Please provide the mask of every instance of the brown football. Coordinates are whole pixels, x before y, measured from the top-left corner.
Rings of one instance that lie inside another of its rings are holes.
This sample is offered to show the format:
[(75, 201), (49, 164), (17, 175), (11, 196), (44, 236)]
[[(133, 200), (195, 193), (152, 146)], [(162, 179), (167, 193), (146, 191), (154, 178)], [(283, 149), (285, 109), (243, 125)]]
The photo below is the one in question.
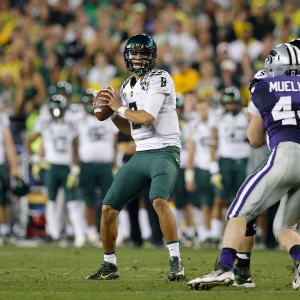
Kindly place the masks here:
[(100, 90), (94, 99), (93, 102), (94, 111), (94, 115), (96, 116), (99, 121), (103, 121), (107, 119), (112, 115), (114, 111), (108, 106), (104, 106), (100, 107), (99, 104), (106, 103), (108, 102), (104, 99), (107, 99), (107, 97), (104, 93), (103, 95), (103, 91), (107, 90), (107, 88), (105, 89)]

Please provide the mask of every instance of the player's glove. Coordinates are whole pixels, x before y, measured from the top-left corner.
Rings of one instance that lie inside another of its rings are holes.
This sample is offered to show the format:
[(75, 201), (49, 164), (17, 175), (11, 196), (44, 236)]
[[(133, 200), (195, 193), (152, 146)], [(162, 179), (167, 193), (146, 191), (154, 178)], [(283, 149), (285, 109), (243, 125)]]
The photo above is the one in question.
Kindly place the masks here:
[(212, 185), (221, 190), (224, 188), (222, 182), (222, 176), (219, 171), (219, 165), (217, 161), (212, 161), (210, 164), (210, 175), (211, 173), (210, 181)]
[(77, 187), (79, 184), (79, 178), (80, 170), (80, 166), (76, 165), (72, 165), (70, 169), (70, 171), (67, 178), (67, 182), (66, 185), (69, 189)]
[(212, 185), (213, 185), (220, 190), (222, 190), (224, 188), (222, 182), (222, 175), (220, 173), (216, 173), (216, 174), (211, 175), (210, 181)]
[(43, 169), (48, 170), (51, 168), (49, 163), (43, 158), (41, 157), (37, 154), (33, 154), (30, 159), (32, 167), (31, 170), (32, 175), (35, 181), (40, 181), (40, 171)]

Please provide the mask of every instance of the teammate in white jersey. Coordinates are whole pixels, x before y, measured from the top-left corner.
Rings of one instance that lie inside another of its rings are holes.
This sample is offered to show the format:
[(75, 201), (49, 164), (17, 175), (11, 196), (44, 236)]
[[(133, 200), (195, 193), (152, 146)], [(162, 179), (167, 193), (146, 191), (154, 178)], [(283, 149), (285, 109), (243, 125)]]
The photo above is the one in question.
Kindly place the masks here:
[(176, 95), (173, 81), (171, 75), (164, 70), (154, 69), (157, 52), (156, 42), (150, 37), (144, 34), (137, 34), (127, 41), (124, 51), (124, 59), (128, 70), (135, 74), (124, 82), (120, 90), (120, 94), (125, 106), (121, 104), (115, 93), (109, 91), (105, 92), (109, 99), (107, 105), (115, 111), (112, 117), (114, 124), (125, 134), (132, 137), (136, 144), (136, 152), (127, 164), (123, 165), (116, 175), (112, 185), (103, 201), (101, 225), (101, 235), (104, 253), (104, 262), (101, 268), (95, 273), (87, 277), (87, 279), (105, 280), (110, 279), (116, 279), (120, 277), (117, 265), (116, 248), (116, 240), (118, 232), (117, 217), (120, 211), (150, 183), (149, 197), (159, 218), (161, 229), (170, 254), (170, 270), (168, 276), (169, 281), (181, 280), (185, 278), (184, 266), (181, 260), (175, 218), (168, 204), (168, 200), (172, 191), (179, 168), (180, 162), (180, 153), (179, 126), (176, 111)]
[(116, 135), (118, 131), (114, 124), (108, 120), (104, 122), (99, 122), (95, 117), (93, 111), (93, 99), (95, 95), (93, 89), (87, 89), (82, 99), (85, 109), (82, 115), (76, 122), (78, 135), (75, 139), (76, 144), (75, 149), (77, 153), (80, 170), (79, 183), (85, 203), (85, 212), (87, 223), (87, 237), (89, 242), (93, 245), (98, 245), (100, 240), (96, 222), (96, 188), (100, 186), (102, 197), (105, 196), (113, 180), (113, 175), (112, 171), (114, 166), (115, 154)]
[[(0, 115), (0, 183), (1, 181), (0, 188), (0, 234), (1, 238), (5, 239), (9, 236), (10, 232), (10, 202), (7, 196), (7, 192), (10, 187), (10, 176), (15, 178), (18, 174), (18, 161), (16, 152), (15, 147), (13, 141), (12, 134), (9, 127), (10, 123), (7, 113), (1, 112)], [(8, 162), (8, 167), (6, 161), (6, 157)]]
[(246, 172), (247, 160), (250, 154), (251, 147), (247, 139), (247, 131), (248, 123), (246, 113), (241, 107), (241, 99), (239, 90), (235, 87), (225, 89), (221, 99), (221, 103), (224, 108), (224, 112), (219, 116), (216, 117), (215, 123), (212, 129), (211, 159), (210, 168), (212, 182), (214, 186), (215, 197), (212, 212), (211, 229), (211, 233), (213, 240), (217, 246), (221, 239), (224, 227), (224, 218), (222, 213), (222, 209), (230, 204), (235, 194), (242, 183), (246, 176)]
[[(185, 170), (188, 159), (188, 140), (190, 133), (190, 123), (197, 118), (194, 105), (186, 105), (186, 95), (182, 95), (176, 92), (176, 109), (179, 119), (181, 148), (180, 159), (180, 167), (172, 193), (172, 197), (174, 201), (174, 212), (176, 220), (178, 236), (181, 243), (186, 247), (192, 247), (196, 239), (196, 232), (194, 224), (194, 209), (195, 195), (194, 191), (187, 191), (185, 184)], [(185, 223), (185, 228), (183, 228), (183, 223)]]
[(205, 247), (209, 246), (211, 238), (210, 230), (211, 214), (214, 196), (213, 187), (210, 182), (210, 176), (209, 167), (211, 159), (210, 158), (211, 130), (211, 109), (208, 101), (199, 99), (196, 104), (196, 110), (198, 114), (198, 118), (192, 124), (192, 128), (190, 137), (188, 141), (188, 158), (187, 167), (185, 173), (186, 187), (189, 192), (195, 191), (194, 210), (194, 219), (196, 226), (199, 243)]
[[(63, 186), (65, 193), (66, 204), (70, 220), (74, 230), (75, 238), (74, 247), (83, 247), (85, 239), (86, 224), (84, 214), (84, 207), (81, 200), (77, 200), (76, 188), (70, 184), (67, 183), (67, 179), (75, 178), (79, 173), (78, 167), (73, 164), (73, 139), (77, 136), (77, 132), (72, 113), (68, 113), (68, 100), (65, 95), (59, 94), (51, 96), (48, 105), (49, 109), (48, 113), (44, 113), (36, 120), (35, 127), (35, 133), (25, 140), (25, 146), (31, 156), (33, 154), (30, 145), (34, 141), (40, 136), (42, 137), (44, 156), (47, 163), (51, 166), (45, 173), (45, 185), (48, 191), (48, 200), (46, 204), (46, 217), (47, 223), (46, 230), (51, 239), (55, 241), (61, 239), (61, 228), (57, 209), (56, 200), (58, 189)], [(33, 161), (40, 161), (40, 158), (36, 156)]]

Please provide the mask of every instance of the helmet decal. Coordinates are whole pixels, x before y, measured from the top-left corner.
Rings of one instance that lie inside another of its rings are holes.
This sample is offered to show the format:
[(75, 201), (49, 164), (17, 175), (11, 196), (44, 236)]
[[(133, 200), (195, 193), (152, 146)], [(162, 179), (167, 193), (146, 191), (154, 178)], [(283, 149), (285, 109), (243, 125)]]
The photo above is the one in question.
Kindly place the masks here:
[(290, 75), (296, 75), (300, 74), (300, 50), (295, 46), (289, 43), (288, 43), (278, 45), (271, 50), (268, 56), (265, 61), (265, 68), (267, 77), (273, 77), (277, 75), (283, 74)]

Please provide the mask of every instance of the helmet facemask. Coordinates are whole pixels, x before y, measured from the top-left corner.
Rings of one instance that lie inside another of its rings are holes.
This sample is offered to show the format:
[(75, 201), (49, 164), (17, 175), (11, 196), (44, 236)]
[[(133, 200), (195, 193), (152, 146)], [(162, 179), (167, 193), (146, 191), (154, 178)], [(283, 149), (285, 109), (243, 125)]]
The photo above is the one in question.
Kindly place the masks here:
[(149, 51), (136, 51), (132, 50), (134, 51), (127, 51), (125, 54), (128, 65), (127, 69), (138, 75), (142, 75), (151, 70), (153, 67), (152, 68), (153, 54)]
[(241, 108), (241, 98), (239, 90), (237, 88), (231, 87), (233, 88), (226, 88), (223, 95), (221, 99), (221, 104), (223, 105), (226, 112), (227, 113), (229, 113), (233, 115), (237, 115), (239, 112)]
[(68, 102), (67, 98), (62, 95), (53, 95), (50, 99), (48, 106), (51, 114), (52, 118), (56, 120), (63, 118), (63, 117), (68, 106)]

